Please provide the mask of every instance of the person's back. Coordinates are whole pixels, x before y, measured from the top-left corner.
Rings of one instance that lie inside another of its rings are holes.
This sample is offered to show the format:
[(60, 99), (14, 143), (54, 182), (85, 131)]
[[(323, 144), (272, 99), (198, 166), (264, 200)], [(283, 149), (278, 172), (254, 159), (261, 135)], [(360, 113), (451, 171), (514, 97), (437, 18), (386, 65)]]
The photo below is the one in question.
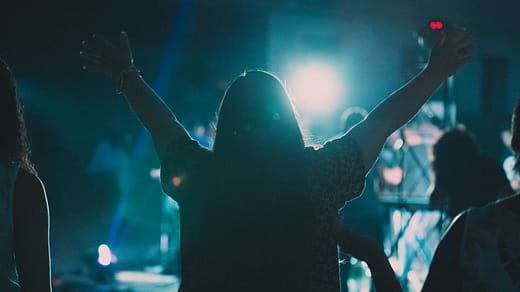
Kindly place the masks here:
[[(181, 223), (182, 291), (205, 291), (209, 289), (224, 291), (313, 291), (332, 280), (327, 276), (337, 277), (337, 253), (332, 223), (337, 215), (336, 211), (346, 199), (338, 195), (351, 196), (360, 192), (363, 185), (363, 175), (360, 157), (352, 140), (346, 140), (344, 146), (339, 146), (339, 140), (319, 150), (308, 148), (297, 154), (283, 156), (289, 163), (278, 163), (276, 159), (270, 162), (266, 159), (275, 153), (258, 154), (253, 157), (240, 160), (229, 160), (224, 168), (215, 153), (200, 148), (184, 153), (179, 146), (171, 146), (178, 149), (165, 157), (162, 176), (163, 187), (181, 206)], [(340, 170), (348, 180), (338, 178), (333, 185), (327, 182), (337, 176), (326, 172), (327, 168)], [(334, 149), (341, 149), (342, 157), (338, 158)], [(344, 158), (353, 155), (349, 162)], [(355, 166), (356, 171), (347, 169)], [(325, 272), (332, 268), (335, 272)], [(332, 162), (335, 157), (338, 162)]]
[[(298, 136), (296, 121), (286, 112), (290, 110), (288, 100), (277, 98), (284, 97), (279, 81), (267, 73), (249, 72), (239, 78), (228, 90), (221, 106), (219, 124), (213, 152), (205, 148), (183, 133), (172, 140), (161, 160), (161, 179), (164, 190), (179, 203), (181, 222), (182, 291), (205, 291), (209, 290), (232, 291), (294, 291), (301, 282), (296, 280), (294, 271), (301, 267), (295, 260), (303, 254), (295, 250), (305, 239), (302, 232), (295, 235), (307, 223), (300, 221), (306, 199), (301, 196), (303, 192), (299, 167), (304, 149), (303, 141)], [(265, 102), (262, 97), (270, 98), (273, 113), (266, 116), (264, 112), (256, 113), (259, 101)], [(284, 130), (288, 123), (294, 126), (294, 136), (288, 135)], [(244, 110), (235, 114), (237, 108)], [(272, 114), (276, 114), (277, 118), (272, 120)]]

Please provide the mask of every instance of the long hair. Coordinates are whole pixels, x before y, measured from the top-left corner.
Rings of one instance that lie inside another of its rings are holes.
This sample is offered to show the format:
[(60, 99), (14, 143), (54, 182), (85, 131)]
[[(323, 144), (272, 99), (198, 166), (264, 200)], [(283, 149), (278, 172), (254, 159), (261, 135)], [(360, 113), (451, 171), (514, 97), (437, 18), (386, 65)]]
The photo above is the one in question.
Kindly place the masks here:
[(455, 128), (444, 133), (433, 146), (433, 160), (432, 167), (435, 174), (435, 187), (430, 199), (430, 206), (437, 208), (443, 206), (447, 207), (449, 215), (453, 216), (459, 212), (462, 207), (458, 205), (467, 205), (468, 199), (466, 193), (470, 196), (477, 196), (471, 192), (471, 188), (477, 183), (478, 177), (479, 162), (481, 155), (475, 138), (472, 133), (462, 128)]
[(513, 191), (503, 169), (498, 161), (481, 153), (477, 146), (476, 140), (472, 134), (467, 130), (461, 129), (454, 129), (445, 133), (433, 147), (434, 157), (433, 167), (436, 178), (436, 183), (434, 191), (430, 199), (430, 204), (434, 206), (444, 201), (448, 203), (446, 211), (451, 218), (469, 207), (478, 206), (482, 206), (504, 196), (510, 195)]
[(219, 107), (214, 145), (213, 149), (216, 155), (230, 157), (242, 154), (249, 155), (256, 155), (267, 151), (273, 154), (291, 153), (303, 150), (305, 146), (301, 130), (297, 120), (293, 104), (285, 87), (278, 77), (268, 72), (257, 70), (243, 72), (227, 89)]
[(462, 128), (455, 128), (444, 133), (434, 145), (433, 150), (434, 161), (433, 162), (433, 168), (435, 172), (447, 173), (452, 171), (456, 173), (462, 170), (466, 170), (470, 163), (476, 161), (476, 160), (480, 154), (476, 140), (472, 133)]
[(14, 76), (11, 70), (5, 61), (0, 58), (0, 131), (1, 135), (0, 146), (0, 158), (9, 163), (18, 163), (21, 167), (34, 174), (36, 174), (34, 166), (30, 159), (30, 148), (28, 140), (24, 117), (22, 104), (21, 104)]

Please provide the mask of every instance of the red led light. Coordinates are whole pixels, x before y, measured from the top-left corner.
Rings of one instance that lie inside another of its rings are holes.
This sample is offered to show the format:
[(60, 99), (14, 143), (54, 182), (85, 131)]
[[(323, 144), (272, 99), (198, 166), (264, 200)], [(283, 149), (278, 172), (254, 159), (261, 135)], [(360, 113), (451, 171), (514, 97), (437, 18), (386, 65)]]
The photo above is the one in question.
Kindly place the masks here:
[(429, 24), (430, 29), (435, 30), (439, 30), (443, 29), (443, 23), (440, 21), (431, 21)]
[(174, 176), (171, 181), (172, 185), (176, 187), (179, 187), (181, 185), (182, 181), (181, 177), (177, 176)]

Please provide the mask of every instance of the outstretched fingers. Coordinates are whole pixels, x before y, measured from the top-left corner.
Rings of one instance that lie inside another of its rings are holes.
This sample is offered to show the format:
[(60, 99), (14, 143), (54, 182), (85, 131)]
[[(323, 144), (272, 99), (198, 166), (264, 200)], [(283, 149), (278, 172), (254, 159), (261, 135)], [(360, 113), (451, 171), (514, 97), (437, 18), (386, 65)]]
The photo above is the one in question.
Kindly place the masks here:
[(112, 48), (114, 46), (109, 43), (103, 36), (95, 34), (93, 34), (91, 38), (86, 40), (82, 41), (81, 45), (82, 49), (81, 51), (90, 55), (96, 55), (100, 57), (101, 58), (105, 56)]
[(451, 31), (442, 33), (439, 40), (430, 53), (429, 68), (446, 76), (451, 76), (462, 67), (472, 61), (471, 53), (473, 48), (472, 40), (466, 30), (462, 28), (457, 28)]
[(471, 62), (473, 58), (472, 59), (471, 53), (474, 47), (473, 43), (471, 39), (468, 34), (464, 31), (463, 33), (458, 36), (457, 37), (454, 41), (454, 47), (461, 65), (463, 65), (467, 64)]
[(93, 62), (82, 66), (82, 69), (89, 72), (97, 73), (101, 73), (105, 72), (105, 67), (101, 64), (97, 62)]
[(81, 42), (81, 46), (80, 55), (82, 57), (86, 60), (86, 64), (82, 68), (87, 71), (94, 72), (103, 72), (103, 67), (102, 60), (103, 48), (98, 35), (93, 34), (90, 39), (85, 40)]
[(101, 56), (97, 53), (90, 50), (83, 50), (81, 51), (80, 52), (80, 56), (86, 59), (87, 61), (92, 62), (100, 62), (101, 60)]
[(133, 63), (133, 58), (129, 40), (127, 35), (126, 32), (122, 31), (119, 36), (119, 43), (120, 47), (123, 52), (124, 55), (126, 55), (130, 63)]
[(456, 44), (455, 48), (457, 52), (458, 52), (460, 56), (466, 56), (472, 51), (474, 47), (472, 42), (470, 38), (468, 37), (465, 38), (460, 40), (460, 42)]
[(116, 75), (133, 63), (131, 51), (128, 39), (125, 32), (120, 34), (120, 42), (116, 45), (105, 39), (102, 35), (94, 34), (89, 38), (85, 40), (81, 43), (81, 48), (80, 55), (85, 59), (86, 64), (83, 68), (88, 71), (101, 72), (111, 75)]
[(447, 39), (447, 43), (455, 44), (459, 42), (463, 39), (469, 37), (465, 28), (456, 28), (456, 29), (448, 34)]

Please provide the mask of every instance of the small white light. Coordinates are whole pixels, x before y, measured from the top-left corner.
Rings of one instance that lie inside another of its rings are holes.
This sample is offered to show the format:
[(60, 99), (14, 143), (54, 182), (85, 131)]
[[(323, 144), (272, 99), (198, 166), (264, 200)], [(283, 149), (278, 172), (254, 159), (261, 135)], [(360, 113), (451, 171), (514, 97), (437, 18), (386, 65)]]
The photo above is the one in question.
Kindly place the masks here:
[(105, 244), (101, 244), (98, 248), (98, 263), (103, 266), (107, 266), (111, 264), (112, 260), (113, 257), (109, 247)]
[(150, 177), (155, 179), (159, 179), (160, 177), (160, 168), (156, 168), (158, 169), (151, 169), (150, 172)]

